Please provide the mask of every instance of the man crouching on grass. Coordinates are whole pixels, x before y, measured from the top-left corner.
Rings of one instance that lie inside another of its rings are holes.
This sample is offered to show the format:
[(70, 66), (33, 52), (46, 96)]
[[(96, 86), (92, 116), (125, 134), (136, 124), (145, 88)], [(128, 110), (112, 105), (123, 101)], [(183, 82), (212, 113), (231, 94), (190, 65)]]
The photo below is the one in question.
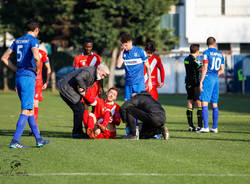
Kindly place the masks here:
[[(116, 126), (120, 124), (120, 119), (119, 108), (121, 107), (114, 102), (117, 98), (118, 93), (119, 89), (112, 87), (107, 91), (105, 100), (101, 98), (97, 98), (93, 100), (93, 97), (89, 96), (86, 96), (86, 100), (90, 102), (92, 104), (97, 104), (95, 105), (97, 106), (93, 107), (92, 113), (89, 113), (88, 119), (86, 124), (85, 125), (87, 129), (87, 133), (90, 138), (93, 139), (112, 139), (116, 137)], [(86, 113), (87, 109), (85, 112)]]

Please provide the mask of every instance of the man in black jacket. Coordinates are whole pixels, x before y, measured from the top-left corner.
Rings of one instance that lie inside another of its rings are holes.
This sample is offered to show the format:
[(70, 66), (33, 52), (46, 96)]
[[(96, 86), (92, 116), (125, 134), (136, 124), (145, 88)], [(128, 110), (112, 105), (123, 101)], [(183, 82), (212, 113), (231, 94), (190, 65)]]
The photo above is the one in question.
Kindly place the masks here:
[(164, 125), (165, 125), (166, 121), (166, 115), (164, 110), (160, 104), (160, 103), (154, 100), (148, 92), (144, 91), (138, 94), (133, 94), (131, 99), (127, 101), (121, 106), (120, 110), (120, 114), (123, 121), (123, 122), (127, 123), (130, 128), (130, 134), (129, 134), (124, 138), (131, 139), (136, 139), (136, 123), (134, 119), (135, 118), (141, 120), (143, 124), (140, 133), (140, 139), (144, 139), (151, 138), (155, 135), (159, 134), (160, 133), (163, 135), (164, 139), (168, 139), (169, 135), (167, 130)]
[[(102, 63), (96, 67), (87, 67), (81, 68), (70, 73), (61, 79), (57, 84), (57, 88), (60, 93), (61, 98), (65, 101), (68, 106), (72, 109), (73, 113), (73, 122), (74, 120), (72, 135), (73, 138), (83, 138), (84, 136), (82, 123), (84, 108), (83, 104), (80, 101), (82, 96), (83, 97), (87, 98), (86, 90), (93, 85), (95, 81), (100, 80), (107, 76), (109, 74), (109, 70), (107, 66), (103, 63)], [(92, 104), (93, 106), (95, 103), (93, 100)]]

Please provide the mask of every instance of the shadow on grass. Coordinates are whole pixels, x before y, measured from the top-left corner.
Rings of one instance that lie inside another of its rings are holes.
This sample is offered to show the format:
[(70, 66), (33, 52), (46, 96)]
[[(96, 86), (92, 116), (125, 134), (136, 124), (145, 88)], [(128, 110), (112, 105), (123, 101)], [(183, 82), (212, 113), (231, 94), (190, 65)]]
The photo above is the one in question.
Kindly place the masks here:
[[(47, 131), (41, 131), (41, 136), (48, 137), (64, 138), (72, 138), (72, 133), (70, 132), (63, 132)], [(15, 132), (14, 130), (0, 130), (0, 136), (13, 136)], [(24, 131), (22, 136), (29, 136), (29, 132), (30, 131), (26, 130)], [(31, 135), (30, 137), (32, 137)]]
[(207, 140), (212, 141), (223, 141), (238, 142), (250, 142), (250, 140), (248, 139), (235, 139), (219, 138), (209, 138), (205, 137), (207, 138), (203, 137), (205, 138), (197, 137), (183, 137), (175, 136), (171, 136), (171, 139), (184, 139), (199, 140), (204, 140), (209, 141)]
[[(221, 133), (234, 134), (249, 134), (250, 136), (250, 132), (244, 131), (219, 131), (220, 135)], [(177, 129), (172, 129), (169, 131), (174, 132), (186, 132), (184, 133), (190, 132), (190, 134), (196, 134), (196, 132), (191, 132), (187, 130)]]
[[(171, 136), (171, 140), (174, 139), (184, 139), (199, 140), (210, 141), (208, 140), (215, 141), (224, 141), (243, 142), (250, 142), (250, 140), (248, 139), (239, 139), (225, 138), (221, 138), (215, 137), (217, 138), (207, 137), (189, 137), (175, 136)], [(45, 137), (64, 138), (68, 138), (72, 139), (72, 135), (71, 132), (64, 132), (46, 131), (41, 131), (41, 135)], [(0, 130), (0, 136), (13, 136), (14, 134), (14, 130)], [(249, 132), (245, 132), (227, 131), (222, 131), (219, 133), (237, 133), (250, 134)], [(188, 132), (185, 130), (171, 130), (171, 132)], [(25, 130), (27, 131), (24, 131), (23, 136), (29, 136), (29, 131)], [(116, 139), (122, 139), (123, 135), (117, 135)], [(193, 132), (195, 133), (189, 133), (194, 135), (197, 133)], [(151, 139), (150, 139), (148, 140), (153, 140)]]

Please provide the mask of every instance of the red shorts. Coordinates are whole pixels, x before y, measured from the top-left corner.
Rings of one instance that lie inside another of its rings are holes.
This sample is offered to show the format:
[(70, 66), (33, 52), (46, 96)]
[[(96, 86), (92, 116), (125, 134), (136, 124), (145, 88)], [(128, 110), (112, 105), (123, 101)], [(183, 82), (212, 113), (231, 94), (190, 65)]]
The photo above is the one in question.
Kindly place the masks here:
[(156, 101), (158, 100), (158, 95), (157, 86), (155, 85), (153, 85), (152, 88), (151, 92), (150, 90), (149, 92), (147, 88), (147, 90)]
[(34, 100), (43, 101), (42, 90), (43, 85), (43, 81), (37, 80), (35, 86), (35, 95)]
[(116, 131), (112, 132), (108, 130), (107, 129), (104, 133), (102, 132), (94, 138), (98, 139), (114, 139), (116, 136)]

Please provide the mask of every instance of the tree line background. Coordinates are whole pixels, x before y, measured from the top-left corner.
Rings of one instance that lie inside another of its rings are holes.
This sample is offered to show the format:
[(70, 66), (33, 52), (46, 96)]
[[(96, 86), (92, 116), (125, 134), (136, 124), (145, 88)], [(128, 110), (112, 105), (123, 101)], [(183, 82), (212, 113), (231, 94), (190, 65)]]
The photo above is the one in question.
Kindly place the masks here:
[[(120, 48), (119, 36), (125, 32), (131, 34), (135, 44), (143, 47), (146, 42), (150, 40), (156, 42), (157, 50), (162, 51), (172, 50), (178, 42), (178, 38), (172, 35), (173, 30), (166, 28), (159, 28), (161, 21), (161, 16), (168, 13), (171, 6), (176, 4), (179, 0), (32, 0), (0, 0), (0, 33), (2, 38), (6, 40), (6, 32), (8, 32), (17, 38), (25, 34), (24, 26), (26, 21), (32, 18), (39, 21), (41, 25), (39, 36), (40, 41), (51, 44), (51, 53), (49, 56), (52, 69), (51, 84), (52, 90), (55, 90), (55, 72), (64, 66), (68, 66), (73, 64), (73, 60), (76, 55), (80, 53), (83, 45), (83, 40), (87, 38), (93, 40), (94, 44), (94, 51), (100, 55), (106, 63), (110, 66), (111, 72), (108, 83), (109, 87), (113, 85), (114, 76), (115, 62)], [(1, 62), (0, 67), (0, 89), (8, 90), (9, 88), (14, 89), (15, 74), (9, 70)], [(0, 51), (1, 56), (6, 47), (5, 42), (3, 39), (3, 46)]]

